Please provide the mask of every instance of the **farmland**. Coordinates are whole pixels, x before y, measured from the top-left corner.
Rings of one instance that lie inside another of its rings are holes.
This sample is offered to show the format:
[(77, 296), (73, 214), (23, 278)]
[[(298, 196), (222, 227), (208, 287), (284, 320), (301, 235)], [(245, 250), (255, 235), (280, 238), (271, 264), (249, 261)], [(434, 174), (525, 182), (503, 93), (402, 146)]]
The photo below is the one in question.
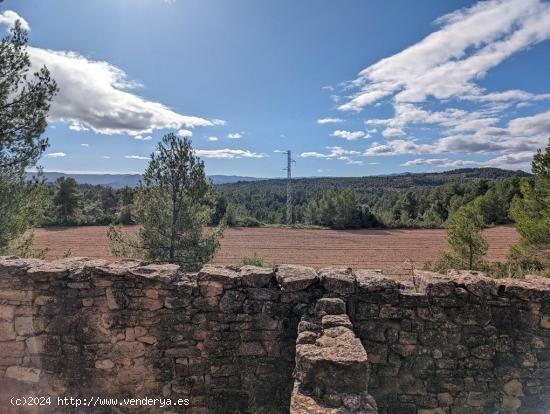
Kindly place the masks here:
[[(345, 230), (331, 230), (272, 228), (230, 228), (225, 231), (220, 250), (214, 260), (214, 263), (227, 265), (239, 263), (243, 257), (255, 254), (262, 257), (269, 264), (287, 263), (308, 265), (318, 268), (331, 265), (342, 265), (357, 268), (379, 268), (390, 271), (401, 266), (408, 257), (418, 266), (436, 257), (438, 250), (445, 247), (445, 231), (441, 229)], [(69, 251), (74, 256), (82, 256), (112, 260), (117, 259), (111, 254), (105, 226), (35, 229), (35, 247), (49, 249), (46, 258), (51, 260), (61, 257)], [(520, 240), (516, 230), (510, 226), (498, 226), (484, 230), (489, 244), (488, 261), (504, 260), (511, 245)], [(127, 226), (127, 231), (137, 231), (138, 226)]]

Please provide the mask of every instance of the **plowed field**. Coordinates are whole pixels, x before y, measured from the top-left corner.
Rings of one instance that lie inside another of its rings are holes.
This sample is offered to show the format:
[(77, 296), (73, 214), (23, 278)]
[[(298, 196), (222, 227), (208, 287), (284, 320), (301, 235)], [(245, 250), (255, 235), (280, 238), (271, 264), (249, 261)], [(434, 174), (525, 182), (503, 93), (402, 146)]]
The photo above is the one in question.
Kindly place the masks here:
[[(280, 228), (231, 228), (225, 232), (221, 248), (213, 262), (220, 264), (238, 264), (243, 257), (257, 254), (270, 264), (279, 264), (284, 263), (309, 265), (317, 268), (330, 265), (343, 265), (355, 268), (377, 268), (389, 270), (395, 267), (399, 268), (405, 260), (410, 259), (417, 266), (436, 258), (438, 250), (446, 246), (444, 230), (437, 229), (389, 230), (312, 230)], [(117, 259), (111, 254), (105, 226), (94, 226), (35, 230), (35, 243), (37, 247), (48, 248), (47, 259), (59, 258), (70, 249), (73, 256), (82, 256), (112, 260)], [(504, 259), (511, 245), (518, 241), (519, 236), (513, 227), (500, 226), (484, 231), (489, 243), (488, 260), (495, 261)], [(127, 231), (137, 231), (137, 226), (129, 226)]]

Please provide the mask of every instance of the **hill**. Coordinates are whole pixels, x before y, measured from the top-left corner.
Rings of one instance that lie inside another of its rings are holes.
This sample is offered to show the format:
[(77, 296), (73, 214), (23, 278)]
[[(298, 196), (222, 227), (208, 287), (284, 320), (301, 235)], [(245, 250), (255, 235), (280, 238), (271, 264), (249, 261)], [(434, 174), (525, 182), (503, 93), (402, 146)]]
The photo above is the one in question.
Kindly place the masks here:
[[(360, 193), (376, 190), (389, 189), (402, 190), (414, 187), (431, 187), (440, 186), (450, 182), (462, 183), (475, 181), (480, 179), (491, 181), (516, 177), (527, 177), (531, 175), (521, 170), (515, 171), (494, 168), (466, 168), (442, 172), (432, 173), (407, 173), (391, 175), (352, 177), (336, 177), (296, 178), (292, 180), (295, 191), (308, 191), (325, 190), (331, 188), (340, 190), (346, 188), (351, 188)], [(265, 179), (260, 181), (249, 182), (229, 183), (219, 186), (224, 191), (229, 192), (238, 191), (267, 190), (276, 192), (286, 190), (286, 179)]]
[[(78, 174), (55, 172), (44, 172), (43, 175), (47, 183), (52, 183), (61, 177), (72, 177), (80, 184), (98, 185), (107, 186), (117, 189), (127, 186), (132, 187), (137, 186), (142, 177), (140, 174)], [(208, 177), (217, 185), (231, 183), (235, 183), (243, 181), (250, 181), (259, 180), (258, 178), (241, 176), (227, 175), (212, 175)], [(31, 179), (34, 173), (27, 173), (27, 178)]]

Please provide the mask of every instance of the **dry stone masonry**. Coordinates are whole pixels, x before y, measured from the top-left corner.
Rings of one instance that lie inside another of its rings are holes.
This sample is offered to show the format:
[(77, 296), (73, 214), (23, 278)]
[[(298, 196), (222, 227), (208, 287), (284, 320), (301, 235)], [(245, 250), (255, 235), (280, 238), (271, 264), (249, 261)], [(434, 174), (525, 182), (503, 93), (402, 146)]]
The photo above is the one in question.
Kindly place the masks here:
[[(251, 267), (233, 268), (206, 265), (199, 273), (182, 273), (176, 266), (147, 264), (131, 260), (112, 263), (78, 258), (49, 262), (0, 257), (0, 412), (196, 413), (337, 414), (355, 413), (405, 414), (518, 413), (547, 414), (550, 410), (550, 282), (545, 279), (490, 279), (474, 272), (451, 272), (447, 275), (416, 271), (413, 282), (400, 282), (375, 271), (329, 268), (318, 271), (306, 267), (282, 265), (274, 269)], [(26, 410), (9, 405), (9, 397), (22, 395), (83, 396), (190, 399), (190, 406), (150, 407), (97, 407), (92, 410), (53, 407)]]

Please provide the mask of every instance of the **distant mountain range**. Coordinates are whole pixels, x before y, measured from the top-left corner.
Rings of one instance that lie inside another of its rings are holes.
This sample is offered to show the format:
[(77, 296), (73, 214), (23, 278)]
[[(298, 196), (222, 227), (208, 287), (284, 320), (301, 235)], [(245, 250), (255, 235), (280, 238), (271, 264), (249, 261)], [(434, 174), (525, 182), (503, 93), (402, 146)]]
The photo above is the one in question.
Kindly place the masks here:
[[(359, 177), (299, 177), (294, 179), (295, 186), (299, 188), (313, 186), (340, 188), (350, 187), (359, 189), (392, 187), (397, 188), (408, 188), (414, 186), (430, 186), (441, 185), (447, 182), (453, 182), (469, 181), (477, 179), (485, 179), (490, 180), (508, 178), (513, 176), (526, 177), (531, 175), (523, 171), (513, 171), (494, 168), (468, 168), (434, 173), (407, 173)], [(53, 183), (60, 177), (72, 177), (80, 184), (110, 186), (114, 188), (120, 188), (125, 186), (136, 187), (143, 176), (139, 174), (78, 174), (55, 172), (43, 172), (47, 182)], [(209, 177), (215, 185), (226, 185), (230, 187), (251, 188), (278, 186), (286, 186), (285, 178), (274, 179), (229, 175), (211, 175)], [(27, 173), (27, 178), (31, 179), (34, 173)]]
[[(121, 188), (125, 186), (129, 186), (132, 187), (137, 186), (142, 177), (140, 174), (78, 174), (55, 172), (44, 172), (43, 175), (47, 182), (52, 183), (61, 177), (72, 177), (80, 184), (109, 186), (115, 188)], [(242, 176), (224, 175), (211, 175), (209, 177), (215, 185), (234, 183), (248, 181), (256, 181), (260, 179), (258, 178)], [(28, 172), (27, 177), (30, 181), (35, 173)]]

